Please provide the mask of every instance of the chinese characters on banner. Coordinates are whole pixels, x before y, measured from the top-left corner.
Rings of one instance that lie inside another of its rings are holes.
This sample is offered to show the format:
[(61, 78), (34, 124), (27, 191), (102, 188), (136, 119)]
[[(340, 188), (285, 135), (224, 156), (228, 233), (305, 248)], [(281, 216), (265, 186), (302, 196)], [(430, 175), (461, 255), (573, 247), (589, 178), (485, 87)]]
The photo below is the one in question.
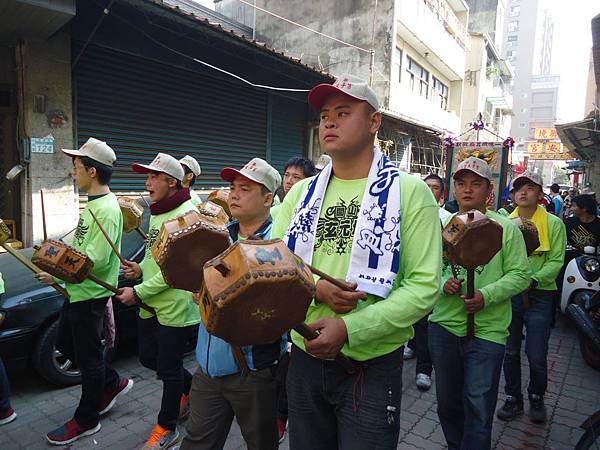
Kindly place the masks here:
[(527, 151), (531, 160), (570, 160), (575, 158), (563, 149), (562, 143), (560, 141), (555, 128), (536, 128), (534, 131), (534, 137), (537, 141), (527, 143)]
[(538, 154), (543, 153), (543, 144), (539, 142), (528, 142), (527, 145), (527, 149), (528, 153), (533, 154)]
[(555, 140), (559, 139), (557, 132), (555, 128), (536, 128), (534, 131), (534, 139), (539, 140)]

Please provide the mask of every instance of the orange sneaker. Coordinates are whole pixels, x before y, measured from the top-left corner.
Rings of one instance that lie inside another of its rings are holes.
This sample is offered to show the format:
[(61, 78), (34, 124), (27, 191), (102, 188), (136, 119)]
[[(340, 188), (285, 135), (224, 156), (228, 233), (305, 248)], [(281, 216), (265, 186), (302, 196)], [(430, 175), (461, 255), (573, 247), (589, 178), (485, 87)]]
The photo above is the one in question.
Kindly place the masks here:
[(164, 428), (158, 424), (153, 428), (151, 435), (144, 445), (143, 450), (161, 450), (166, 449), (172, 445), (179, 438), (179, 434), (176, 428), (174, 431)]
[(189, 395), (184, 393), (181, 397), (180, 400), (180, 407), (178, 420), (183, 421), (187, 419), (190, 413), (189, 399)]

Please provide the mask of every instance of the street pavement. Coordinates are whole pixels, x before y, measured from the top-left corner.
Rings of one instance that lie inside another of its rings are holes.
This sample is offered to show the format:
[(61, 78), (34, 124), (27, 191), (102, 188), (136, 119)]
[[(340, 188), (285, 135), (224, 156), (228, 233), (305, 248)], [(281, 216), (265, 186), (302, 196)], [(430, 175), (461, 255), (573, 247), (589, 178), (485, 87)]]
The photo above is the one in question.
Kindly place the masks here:
[[(575, 332), (572, 327), (560, 321), (552, 333), (549, 354), (549, 384), (546, 399), (549, 421), (544, 425), (533, 424), (526, 415), (517, 420), (506, 423), (496, 420), (493, 427), (493, 449), (550, 449), (563, 450), (573, 448), (582, 433), (579, 427), (586, 417), (600, 408), (600, 374), (587, 366), (580, 355)], [(123, 375), (135, 380), (134, 388), (102, 419), (102, 429), (93, 436), (83, 438), (67, 448), (78, 449), (140, 449), (155, 423), (160, 401), (161, 385), (150, 370), (143, 368), (132, 351), (124, 351), (113, 365)], [(33, 373), (11, 375), (13, 406), (19, 416), (14, 422), (0, 427), (0, 450), (52, 448), (45, 440), (45, 434), (71, 418), (78, 401), (80, 392), (79, 386), (62, 389), (53, 388)], [(400, 439), (398, 449), (413, 449), (434, 450), (447, 448), (436, 413), (435, 387), (428, 392), (420, 392), (414, 385), (415, 360), (405, 362), (403, 374), (403, 390)], [(238, 427), (234, 422), (225, 447), (227, 450), (244, 449), (245, 445)], [(192, 353), (186, 357), (186, 367), (193, 372), (196, 366)], [(525, 367), (523, 374), (525, 387), (528, 377), (528, 371)], [(498, 405), (503, 403), (502, 381)], [(288, 450), (287, 438), (279, 448)], [(180, 431), (185, 432), (182, 424)]]

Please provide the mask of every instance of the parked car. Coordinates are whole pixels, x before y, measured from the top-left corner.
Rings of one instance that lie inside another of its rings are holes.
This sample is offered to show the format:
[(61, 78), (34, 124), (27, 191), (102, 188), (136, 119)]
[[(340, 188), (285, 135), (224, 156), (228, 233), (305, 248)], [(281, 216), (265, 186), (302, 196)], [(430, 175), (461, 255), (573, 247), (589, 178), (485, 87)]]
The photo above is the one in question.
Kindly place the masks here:
[[(59, 315), (65, 298), (51, 287), (41, 284), (34, 278), (33, 273), (8, 253), (0, 254), (0, 271), (4, 279), (6, 291), (0, 299), (0, 353), (8, 370), (12, 372), (22, 370), (32, 366), (43, 378), (56, 385), (64, 386), (80, 383), (80, 374), (75, 364), (64, 356), (55, 348), (55, 344)], [(124, 305), (117, 301), (113, 301), (118, 342), (129, 341), (137, 337), (137, 307)], [(121, 250), (125, 258), (138, 262), (144, 257), (144, 241), (137, 231), (123, 235)], [(120, 273), (119, 280), (119, 287), (132, 286), (133, 282), (125, 279)], [(32, 248), (19, 250), (29, 260), (33, 252)], [(148, 216), (146, 211), (144, 218), (144, 227), (147, 228)]]

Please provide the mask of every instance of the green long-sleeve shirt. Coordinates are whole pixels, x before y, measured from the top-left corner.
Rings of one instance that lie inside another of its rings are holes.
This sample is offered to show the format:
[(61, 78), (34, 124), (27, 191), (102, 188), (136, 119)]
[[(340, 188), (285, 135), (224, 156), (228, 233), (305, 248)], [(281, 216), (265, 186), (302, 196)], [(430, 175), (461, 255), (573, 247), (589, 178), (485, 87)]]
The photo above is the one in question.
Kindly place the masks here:
[[(123, 217), (115, 194), (110, 193), (89, 200), (82, 212), (74, 235), (71, 242), (72, 246), (88, 256), (94, 264), (91, 274), (111, 285), (117, 287), (120, 261), (90, 213), (92, 211), (116, 247), (120, 250), (123, 225)], [(71, 303), (92, 299), (112, 296), (114, 293), (86, 278), (82, 283), (76, 284), (66, 283), (65, 286), (70, 298)]]
[[(162, 214), (150, 216), (148, 236), (144, 258), (140, 264), (142, 271), (143, 282), (134, 288), (136, 293), (144, 303), (154, 308), (159, 323), (166, 326), (179, 327), (193, 325), (199, 323), (200, 319), (198, 306), (193, 302), (191, 292), (179, 289), (175, 289), (168, 286), (165, 281), (158, 265), (152, 256), (151, 249), (160, 231), (163, 222), (184, 214), (191, 210), (196, 210), (195, 204), (188, 200), (172, 210)], [(151, 318), (152, 314), (140, 308), (140, 317), (144, 319)]]
[(548, 236), (550, 244), (550, 250), (545, 252), (534, 252), (529, 258), (531, 269), (533, 273), (532, 278), (538, 282), (537, 290), (557, 290), (556, 279), (564, 263), (564, 259), (566, 246), (566, 229), (561, 219), (552, 214), (546, 213), (548, 226)]
[[(316, 301), (310, 305), (306, 318), (308, 325), (321, 317), (340, 317), (344, 320), (348, 334), (348, 340), (341, 352), (356, 360), (363, 361), (390, 353), (408, 341), (414, 335), (412, 325), (431, 310), (437, 297), (439, 289), (441, 261), (441, 236), (437, 205), (428, 187), (417, 178), (401, 172), (400, 177), (401, 207), (401, 220), (400, 269), (388, 297), (384, 299), (373, 295), (368, 295), (367, 299), (358, 303), (356, 309), (346, 314), (336, 314), (326, 304)], [(324, 197), (316, 233), (312, 264), (317, 268), (336, 278), (346, 278), (349, 265), (355, 226), (367, 180), (342, 180), (332, 176)], [(285, 197), (273, 226), (272, 237), (283, 237), (288, 229), (296, 207), (303, 197), (310, 179), (305, 179), (296, 184)], [(296, 332), (292, 332), (293, 342), (304, 350), (303, 339)]]
[(202, 200), (197, 193), (190, 189), (190, 201), (196, 206), (200, 206), (198, 205), (202, 204)]
[[(475, 333), (476, 337), (505, 345), (508, 334), (508, 330), (512, 317), (511, 297), (523, 291), (529, 286), (532, 275), (527, 257), (524, 239), (518, 227), (507, 218), (495, 212), (487, 210), (486, 216), (500, 224), (503, 229), (502, 248), (487, 265), (477, 268), (475, 272), (475, 288), (481, 291), (485, 302), (484, 308), (475, 314)], [(438, 323), (452, 333), (458, 336), (465, 336), (467, 317), (463, 299), (458, 295), (447, 295), (442, 291), (429, 320)], [(447, 280), (453, 276), (450, 265), (444, 258), (444, 263), (442, 275), (442, 287)], [(460, 267), (459, 276), (464, 279), (461, 295), (466, 293), (466, 270)], [(444, 222), (444, 226), (453, 218), (449, 216)]]

